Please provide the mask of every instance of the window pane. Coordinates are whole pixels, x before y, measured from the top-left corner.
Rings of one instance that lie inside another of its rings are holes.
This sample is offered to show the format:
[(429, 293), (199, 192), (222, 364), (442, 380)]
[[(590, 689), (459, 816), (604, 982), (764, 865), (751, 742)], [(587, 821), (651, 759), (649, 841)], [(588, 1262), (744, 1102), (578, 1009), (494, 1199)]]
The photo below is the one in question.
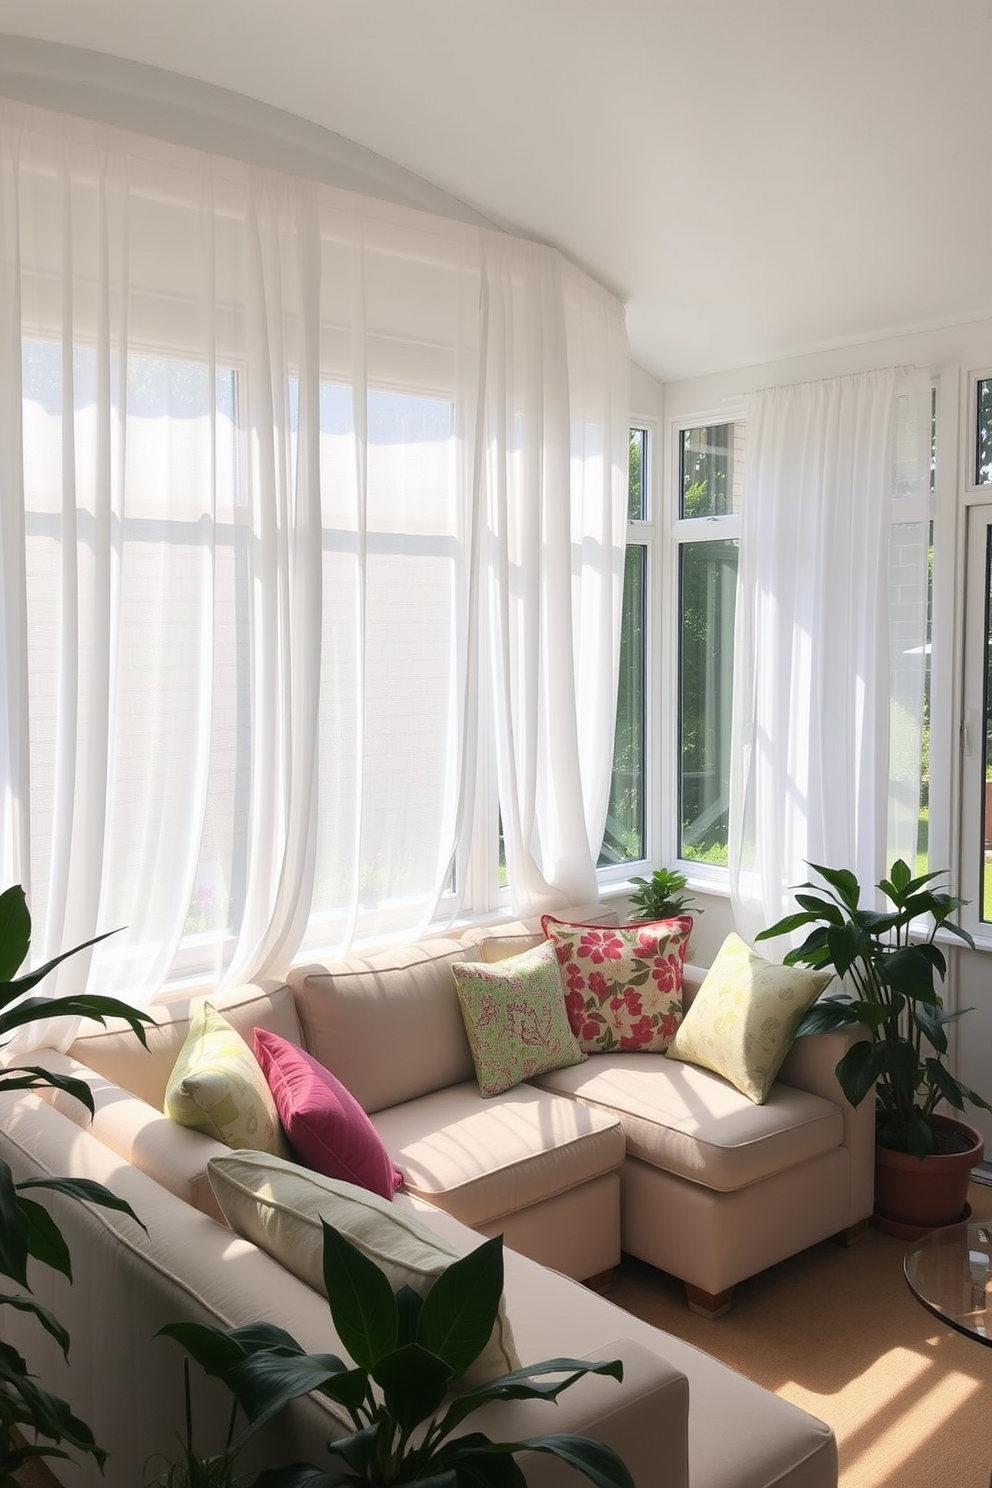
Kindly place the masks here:
[(626, 550), (618, 699), (611, 792), (606, 826), (599, 865), (639, 860), (644, 857), (644, 688), (645, 666), (645, 587), (647, 548), (643, 545), (629, 545)]
[(647, 464), (647, 430), (632, 428), (630, 432), (629, 460), (628, 517), (630, 521), (645, 520), (648, 514), (646, 496)]
[(989, 528), (986, 543), (986, 572), (984, 590), (984, 602), (985, 610), (983, 631), (985, 647), (984, 688), (984, 788), (982, 796), (982, 838), (983, 850), (979, 914), (982, 921), (992, 921), (992, 528)]
[(975, 484), (992, 484), (992, 380), (982, 380), (978, 382), (977, 397), (977, 427)]
[(738, 422), (682, 430), (680, 438), (680, 516), (684, 518), (711, 517), (740, 513), (743, 483), (745, 423)]
[(680, 856), (725, 865), (727, 858), (731, 719), (738, 545), (737, 540), (685, 543), (680, 548), (679, 601), (680, 667), (679, 685), (680, 747)]

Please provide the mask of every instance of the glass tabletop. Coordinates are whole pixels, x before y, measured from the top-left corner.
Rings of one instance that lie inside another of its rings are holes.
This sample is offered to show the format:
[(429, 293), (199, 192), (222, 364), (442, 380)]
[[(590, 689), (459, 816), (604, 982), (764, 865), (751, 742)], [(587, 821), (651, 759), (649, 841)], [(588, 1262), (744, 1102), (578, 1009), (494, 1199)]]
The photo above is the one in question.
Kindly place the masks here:
[(992, 1224), (971, 1222), (941, 1228), (925, 1236), (908, 1250), (903, 1261), (907, 1282), (918, 1300), (936, 1316), (964, 1334), (992, 1348)]

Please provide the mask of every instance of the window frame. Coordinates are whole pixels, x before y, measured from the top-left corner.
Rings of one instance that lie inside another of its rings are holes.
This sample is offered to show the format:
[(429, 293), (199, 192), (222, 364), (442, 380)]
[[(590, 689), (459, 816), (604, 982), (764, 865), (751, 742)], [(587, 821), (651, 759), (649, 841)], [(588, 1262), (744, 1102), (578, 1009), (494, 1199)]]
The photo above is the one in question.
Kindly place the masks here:
[(740, 540), (743, 519), (739, 513), (708, 517), (685, 518), (681, 516), (681, 448), (683, 431), (709, 426), (747, 422), (745, 400), (732, 399), (718, 407), (669, 418), (667, 431), (663, 585), (667, 595), (664, 606), (663, 680), (658, 689), (663, 722), (662, 731), (663, 765), (661, 775), (664, 822), (661, 837), (663, 861), (671, 863), (704, 891), (729, 894), (729, 868), (681, 856), (680, 792), (681, 770), (681, 748), (679, 712), (681, 675), (680, 592), (681, 548), (688, 543)]
[(596, 867), (596, 878), (601, 887), (628, 882), (632, 875), (646, 873), (655, 859), (660, 794), (657, 788), (659, 773), (657, 714), (657, 672), (655, 661), (658, 654), (657, 633), (659, 606), (657, 600), (658, 522), (658, 426), (655, 418), (632, 415), (629, 419), (630, 433), (639, 432), (644, 435), (642, 465), (642, 515), (636, 518), (628, 517), (626, 528), (626, 547), (639, 546), (645, 549), (643, 564), (644, 600), (643, 632), (644, 640), (642, 783), (643, 857)]

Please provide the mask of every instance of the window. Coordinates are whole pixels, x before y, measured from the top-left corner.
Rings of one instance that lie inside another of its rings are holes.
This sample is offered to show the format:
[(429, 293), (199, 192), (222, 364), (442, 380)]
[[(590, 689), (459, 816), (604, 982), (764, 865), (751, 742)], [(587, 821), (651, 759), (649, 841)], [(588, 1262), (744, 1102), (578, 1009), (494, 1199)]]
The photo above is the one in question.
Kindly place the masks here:
[(734, 654), (734, 625), (744, 454), (745, 423), (738, 421), (680, 429), (678, 439), (678, 510), (675, 531), (677, 550), (678, 699), (678, 857), (723, 866), (727, 864), (731, 718)]
[(650, 493), (650, 449), (647, 428), (630, 429), (628, 501), (628, 538), (625, 560), (618, 695), (612, 782), (606, 827), (598, 866), (637, 862), (645, 857), (645, 697), (648, 555), (648, 520), (651, 514)]
[(975, 431), (974, 460), (969, 482), (978, 500), (967, 512), (967, 544), (963, 791), (962, 847), (963, 852), (962, 895), (970, 901), (966, 916), (973, 930), (987, 930), (992, 921), (992, 504), (985, 504), (984, 495), (992, 485), (992, 377), (979, 378), (974, 386)]

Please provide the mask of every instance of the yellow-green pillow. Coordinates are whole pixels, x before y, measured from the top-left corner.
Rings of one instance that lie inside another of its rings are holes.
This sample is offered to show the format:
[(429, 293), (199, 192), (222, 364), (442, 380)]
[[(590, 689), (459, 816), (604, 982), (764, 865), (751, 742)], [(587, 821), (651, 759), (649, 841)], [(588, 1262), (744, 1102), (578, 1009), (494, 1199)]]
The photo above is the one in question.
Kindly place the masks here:
[(722, 1076), (756, 1104), (763, 1104), (792, 1043), (801, 1017), (832, 980), (832, 973), (780, 965), (766, 961), (734, 933), (725, 940), (692, 1003), (683, 1016), (665, 1056), (704, 1067)]
[(207, 1000), (197, 1005), (190, 1020), (190, 1028), (169, 1079), (165, 1097), (165, 1113), (176, 1122), (208, 1134), (233, 1149), (255, 1149), (283, 1156), (289, 1155), (273, 1097), (256, 1057), (237, 1031)]

